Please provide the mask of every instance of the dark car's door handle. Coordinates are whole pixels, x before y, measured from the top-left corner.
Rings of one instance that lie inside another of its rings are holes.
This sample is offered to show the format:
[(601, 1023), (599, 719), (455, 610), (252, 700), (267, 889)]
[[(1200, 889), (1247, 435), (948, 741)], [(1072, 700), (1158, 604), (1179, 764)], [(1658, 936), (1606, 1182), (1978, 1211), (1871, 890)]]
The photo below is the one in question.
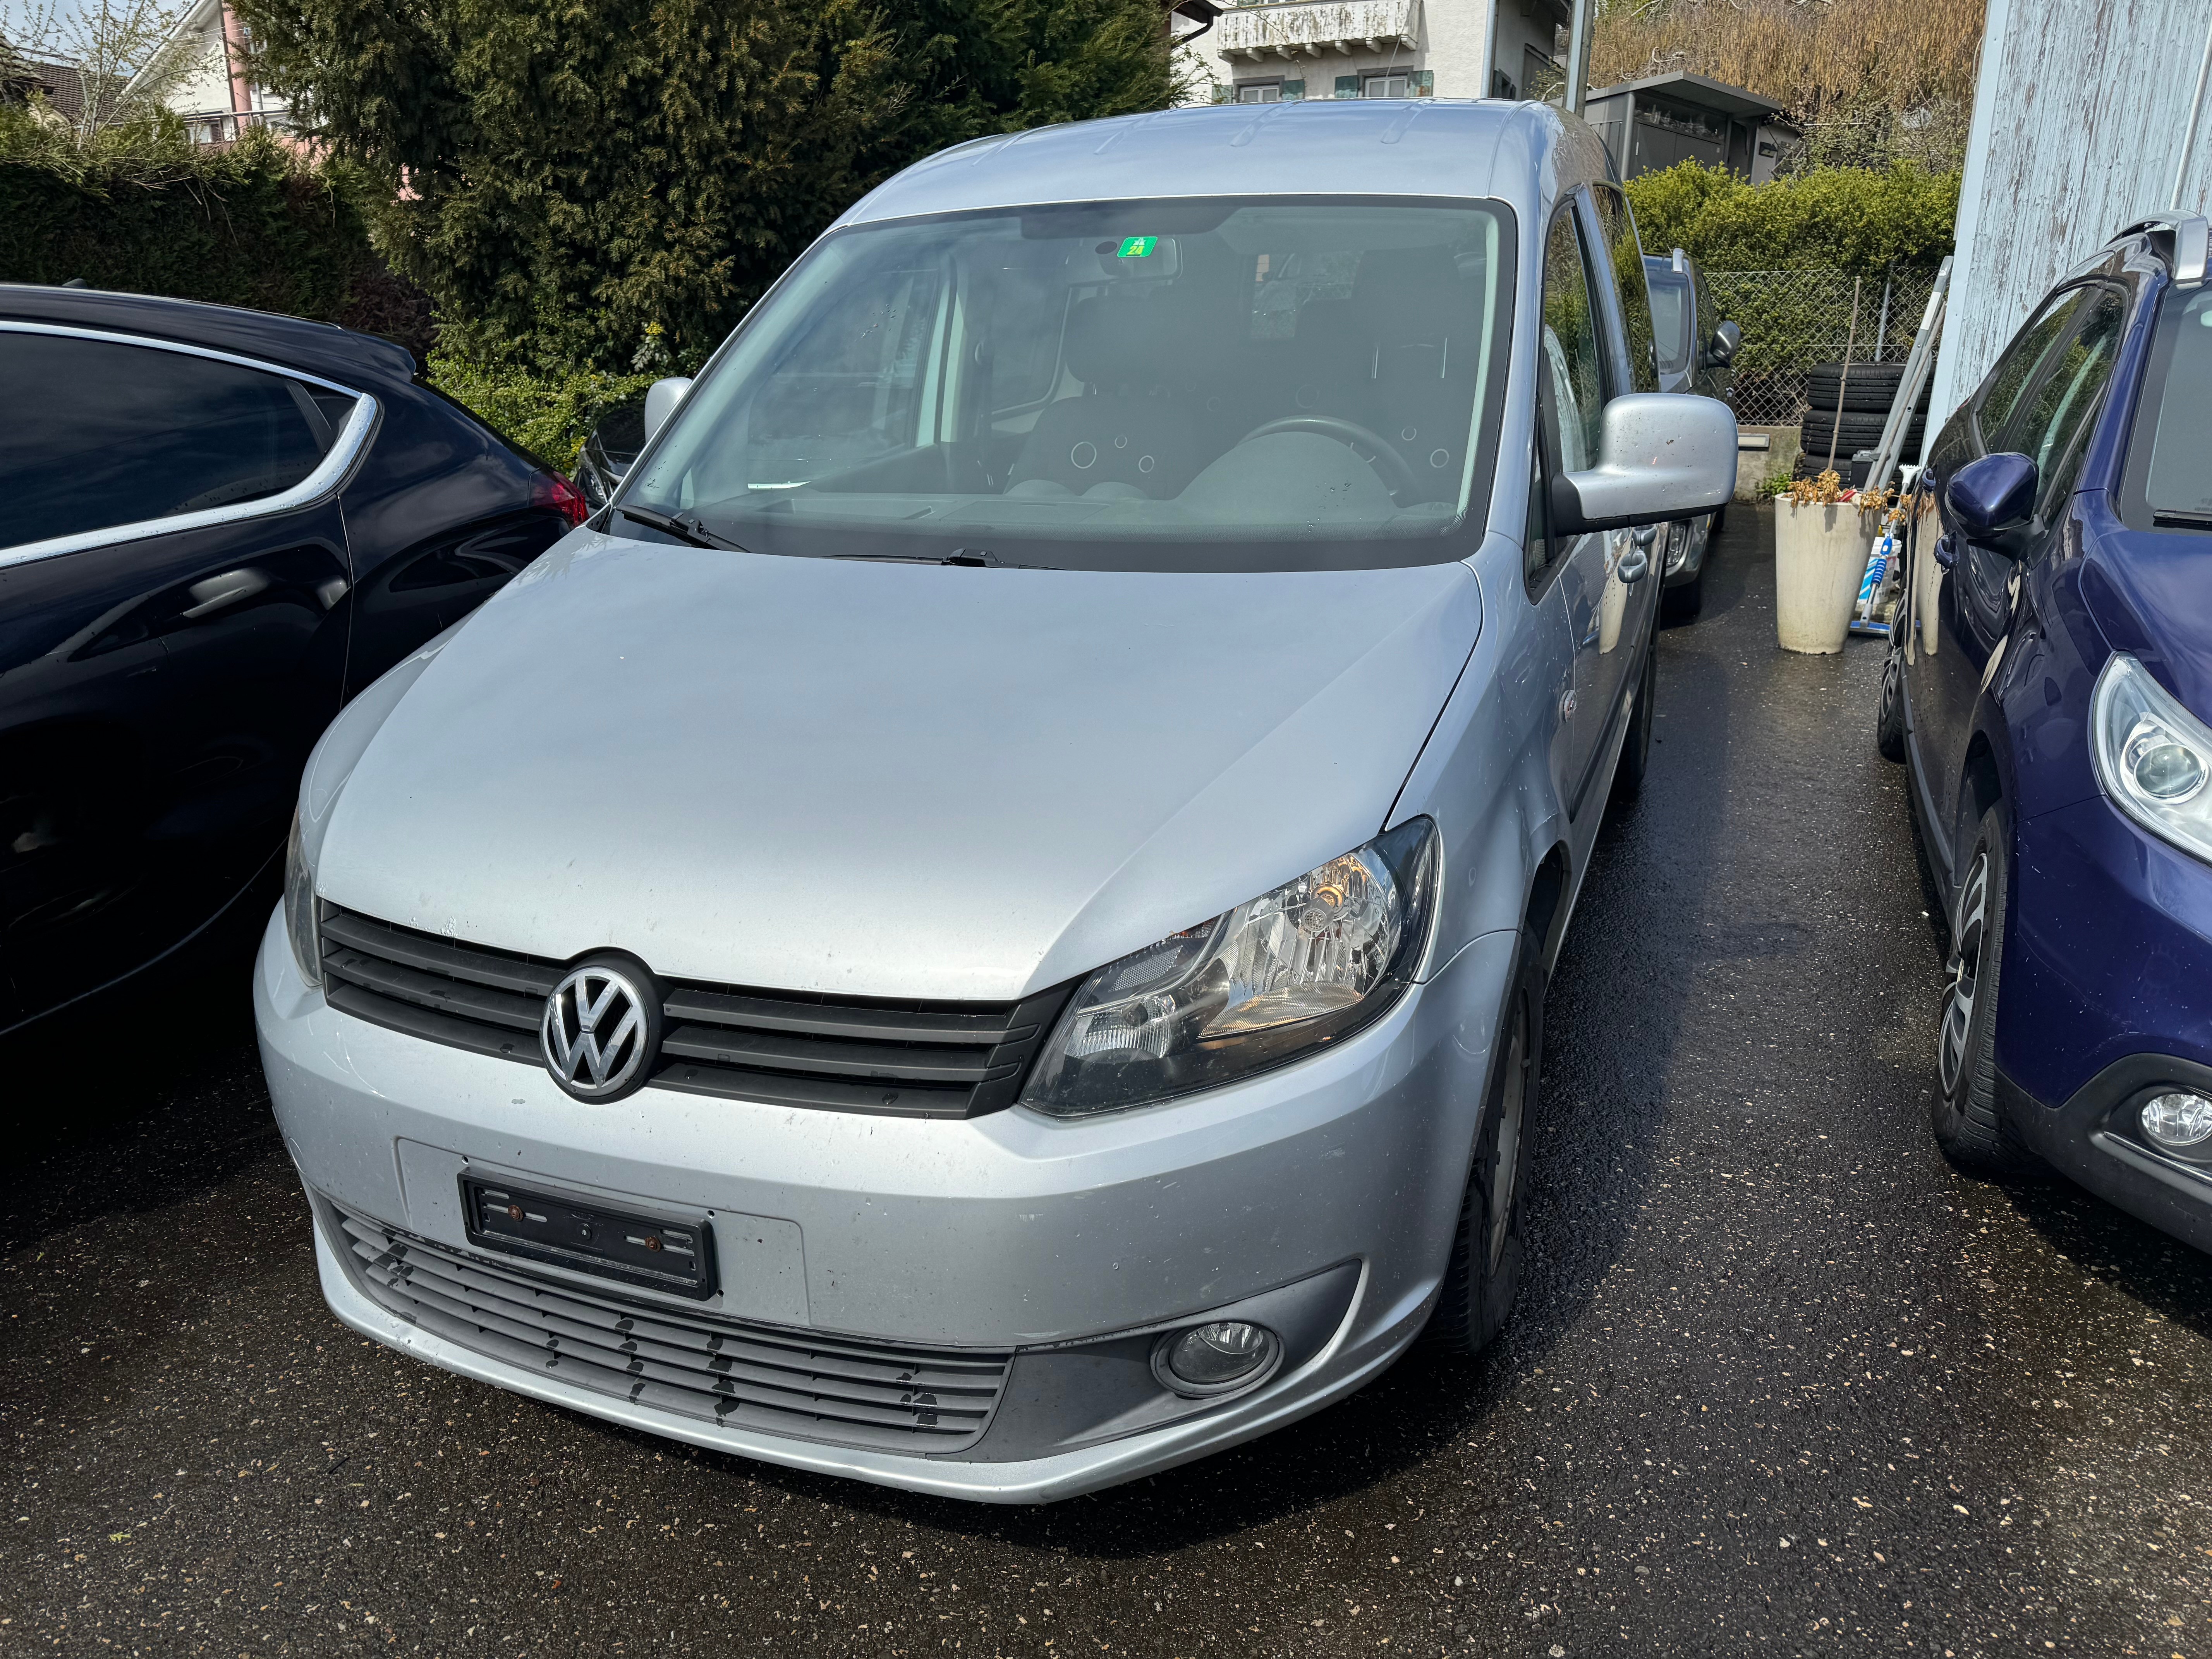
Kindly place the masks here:
[(270, 579), (262, 572), (249, 567), (224, 572), (194, 583), (186, 591), (193, 604), (180, 613), (183, 619), (195, 620), (261, 593), (271, 586)]
[(1954, 536), (1947, 532), (1936, 542), (1933, 551), (1936, 561), (1939, 567), (1946, 570), (1954, 568), (1957, 560), (1957, 550)]

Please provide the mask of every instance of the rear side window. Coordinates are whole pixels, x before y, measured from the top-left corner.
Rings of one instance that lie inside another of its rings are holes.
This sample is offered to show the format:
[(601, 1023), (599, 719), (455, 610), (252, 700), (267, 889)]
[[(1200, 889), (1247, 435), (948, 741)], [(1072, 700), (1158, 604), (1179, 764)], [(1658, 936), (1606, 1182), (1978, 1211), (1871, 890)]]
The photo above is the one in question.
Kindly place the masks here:
[(0, 499), (9, 503), (0, 546), (11, 546), (242, 503), (283, 493), (307, 477), (323, 459), (350, 401), (284, 377), (231, 362), (126, 343), (0, 331), (0, 396), (21, 414), (0, 453)]
[(1593, 186), (1592, 193), (1621, 307), (1630, 362), (1631, 391), (1648, 392), (1658, 390), (1658, 349), (1643, 257), (1631, 211), (1623, 194), (1610, 184)]

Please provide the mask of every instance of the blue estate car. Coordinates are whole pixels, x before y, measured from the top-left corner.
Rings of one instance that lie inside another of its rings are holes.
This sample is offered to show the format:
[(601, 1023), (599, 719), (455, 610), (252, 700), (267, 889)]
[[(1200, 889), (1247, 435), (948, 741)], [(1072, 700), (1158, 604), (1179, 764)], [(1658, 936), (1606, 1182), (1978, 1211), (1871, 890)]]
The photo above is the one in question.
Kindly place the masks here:
[(1991, 1173), (2041, 1159), (2143, 1218), (2203, 1249), (2212, 1249), (2212, 312), (2204, 218), (2169, 216), (2131, 225), (2051, 292), (1936, 441), (1923, 479), (1942, 519), (1917, 537), (1885, 673), (1877, 726), (1881, 752), (1908, 765), (1916, 828), (1949, 921), (1951, 963), (1940, 1029), (1934, 1134), (1955, 1163)]

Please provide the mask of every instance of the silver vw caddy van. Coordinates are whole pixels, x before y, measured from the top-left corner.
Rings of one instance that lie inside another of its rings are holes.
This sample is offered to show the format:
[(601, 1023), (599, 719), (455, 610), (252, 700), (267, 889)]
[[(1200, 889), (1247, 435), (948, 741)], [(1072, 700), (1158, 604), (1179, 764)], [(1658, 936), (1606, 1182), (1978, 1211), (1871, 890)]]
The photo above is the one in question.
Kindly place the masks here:
[(1421, 1336), (1470, 1352), (1497, 1332), (1514, 1298), (1545, 987), (1607, 797), (1641, 775), (1652, 721), (1655, 528), (1719, 507), (1734, 478), (1729, 412), (1655, 385), (1639, 247), (1594, 135), (1545, 106), (1371, 101), (1183, 110), (976, 142), (910, 167), (848, 212), (764, 296), (665, 415), (609, 507), (349, 706), (305, 775), (285, 902), (260, 951), (254, 997), (270, 1090), (312, 1205), (324, 1291), (349, 1326), (435, 1365), (629, 1425), (772, 1462), (981, 1500), (1042, 1501), (1125, 1480), (1267, 1432), (1358, 1389)]

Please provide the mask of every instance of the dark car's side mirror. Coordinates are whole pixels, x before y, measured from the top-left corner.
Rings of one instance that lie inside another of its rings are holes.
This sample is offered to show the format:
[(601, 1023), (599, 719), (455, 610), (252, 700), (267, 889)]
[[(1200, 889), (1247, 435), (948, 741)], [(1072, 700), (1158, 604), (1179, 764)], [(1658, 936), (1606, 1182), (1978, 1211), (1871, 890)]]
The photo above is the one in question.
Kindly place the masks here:
[(2036, 464), (2023, 453), (2001, 453), (1986, 455), (1960, 468), (1945, 486), (1944, 499), (1961, 533), (1968, 539), (2009, 557), (2019, 555), (2014, 533), (2029, 523), (2039, 481)]
[(1705, 349), (1705, 361), (1708, 367), (1723, 367), (1729, 363), (1739, 350), (1741, 341), (1741, 327), (1732, 320), (1724, 320), (1717, 325)]

